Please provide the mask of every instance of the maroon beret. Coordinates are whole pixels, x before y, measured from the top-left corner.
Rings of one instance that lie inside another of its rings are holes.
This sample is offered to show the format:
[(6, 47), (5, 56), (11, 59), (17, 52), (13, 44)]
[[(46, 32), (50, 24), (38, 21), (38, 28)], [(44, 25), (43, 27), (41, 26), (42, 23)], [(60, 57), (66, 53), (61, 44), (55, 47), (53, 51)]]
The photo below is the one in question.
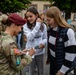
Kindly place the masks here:
[(8, 17), (8, 19), (12, 21), (14, 23), (18, 25), (24, 25), (26, 22), (27, 21), (18, 15), (19, 14), (14, 13), (12, 15), (11, 13)]

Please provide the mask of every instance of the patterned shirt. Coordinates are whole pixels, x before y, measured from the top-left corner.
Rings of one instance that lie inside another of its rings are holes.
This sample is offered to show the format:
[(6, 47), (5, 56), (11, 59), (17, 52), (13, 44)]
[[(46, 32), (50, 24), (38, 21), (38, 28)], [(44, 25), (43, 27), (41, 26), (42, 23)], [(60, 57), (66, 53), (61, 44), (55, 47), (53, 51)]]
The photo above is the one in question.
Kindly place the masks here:
[[(22, 68), (23, 70), (24, 65), (21, 63), (23, 62), (21, 58), (21, 56), (19, 56), (15, 55), (14, 49), (15, 51), (15, 49), (19, 50), (15, 41), (14, 41), (13, 37), (12, 37), (9, 35), (5, 33), (2, 33), (1, 36), (0, 41), (1, 39), (0, 43), (1, 41), (0, 46), (1, 44), (0, 51), (0, 74), (3, 75), (19, 75), (19, 72)], [(26, 61), (27, 62), (25, 66), (29, 64), (32, 60), (31, 56), (29, 55), (26, 56), (25, 54), (23, 57)], [(20, 63), (19, 65), (16, 64), (17, 58), (18, 57), (19, 57)]]
[[(65, 57), (64, 62), (60, 70), (61, 72), (65, 74), (65, 73), (70, 67), (69, 68), (70, 64), (70, 62), (71, 64), (74, 59), (76, 55), (75, 50), (74, 52), (76, 44), (74, 31), (70, 28), (69, 28), (67, 32), (67, 36), (66, 34), (64, 42), (65, 50)], [(50, 36), (49, 37), (50, 51), (52, 57), (55, 58), (57, 57), (54, 55), (56, 55), (55, 52), (56, 39), (57, 35), (56, 36), (57, 32), (57, 27), (55, 28), (53, 28)], [(59, 41), (62, 41), (64, 39), (60, 38)]]

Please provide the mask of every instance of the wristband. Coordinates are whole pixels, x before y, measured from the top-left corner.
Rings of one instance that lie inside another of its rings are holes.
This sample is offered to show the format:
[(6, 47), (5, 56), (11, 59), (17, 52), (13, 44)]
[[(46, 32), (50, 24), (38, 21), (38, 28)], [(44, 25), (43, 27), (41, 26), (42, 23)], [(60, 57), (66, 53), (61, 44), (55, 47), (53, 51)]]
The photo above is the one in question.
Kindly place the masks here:
[(28, 52), (25, 54), (28, 55), (30, 53)]

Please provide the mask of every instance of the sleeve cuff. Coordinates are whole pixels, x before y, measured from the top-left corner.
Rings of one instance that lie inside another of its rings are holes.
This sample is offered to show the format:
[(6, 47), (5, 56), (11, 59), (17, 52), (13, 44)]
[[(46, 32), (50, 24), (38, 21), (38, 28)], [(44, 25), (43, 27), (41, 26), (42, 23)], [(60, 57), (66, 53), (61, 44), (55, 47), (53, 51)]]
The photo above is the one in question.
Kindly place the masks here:
[(69, 68), (63, 65), (60, 70), (61, 73), (65, 74)]

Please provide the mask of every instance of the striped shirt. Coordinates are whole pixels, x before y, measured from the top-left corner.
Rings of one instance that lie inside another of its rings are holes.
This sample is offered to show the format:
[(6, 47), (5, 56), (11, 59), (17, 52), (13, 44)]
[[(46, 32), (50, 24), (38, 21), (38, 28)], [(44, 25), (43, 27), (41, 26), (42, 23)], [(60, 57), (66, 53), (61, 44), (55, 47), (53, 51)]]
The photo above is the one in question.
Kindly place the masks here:
[[(67, 36), (66, 34), (64, 41), (65, 51), (65, 57), (64, 62), (60, 70), (61, 72), (65, 74), (65, 72), (69, 69), (71, 64), (75, 57), (76, 56), (75, 49), (76, 44), (74, 31), (70, 28), (69, 28), (67, 32)], [(51, 35), (49, 37), (50, 51), (52, 57), (55, 58), (56, 58), (55, 54), (56, 56), (55, 52), (55, 48), (57, 35), (56, 36), (57, 32), (57, 27), (55, 28), (53, 28), (51, 32)], [(63, 41), (63, 39), (61, 38), (59, 38), (59, 41)]]

